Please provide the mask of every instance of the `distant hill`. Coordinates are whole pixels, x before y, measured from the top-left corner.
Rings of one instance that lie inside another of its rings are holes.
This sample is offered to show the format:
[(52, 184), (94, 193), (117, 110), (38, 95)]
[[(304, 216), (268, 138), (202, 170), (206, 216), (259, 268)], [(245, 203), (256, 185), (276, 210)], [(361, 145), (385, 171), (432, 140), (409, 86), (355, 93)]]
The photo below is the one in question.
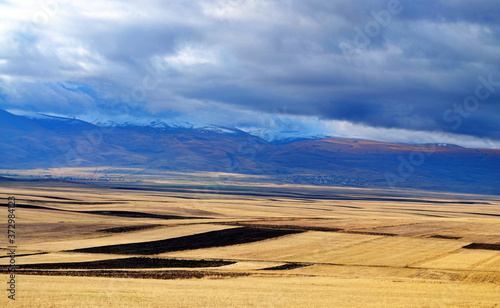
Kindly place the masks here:
[(237, 129), (213, 126), (202, 128), (171, 127), (163, 123), (147, 126), (126, 125), (111, 127), (98, 126), (77, 119), (53, 117), (30, 118), (16, 115), (0, 110), (0, 150), (2, 154), (0, 169), (20, 169), (70, 167), (134, 167), (157, 171), (210, 171), (268, 175), (277, 181), (310, 184), (339, 185), (430, 189), (448, 191), (499, 194), (500, 180), (500, 150), (462, 148), (454, 145), (434, 144), (420, 145), (387, 143), (347, 138), (328, 138), (312, 140), (288, 140), (284, 142), (270, 142)]

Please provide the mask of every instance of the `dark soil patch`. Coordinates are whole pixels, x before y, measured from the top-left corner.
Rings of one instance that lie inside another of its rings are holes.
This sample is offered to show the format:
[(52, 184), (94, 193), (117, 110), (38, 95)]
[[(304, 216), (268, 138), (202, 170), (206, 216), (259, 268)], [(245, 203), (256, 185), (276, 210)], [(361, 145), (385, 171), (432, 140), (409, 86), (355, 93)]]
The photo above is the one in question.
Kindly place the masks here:
[(124, 211), (76, 211), (79, 213), (91, 214), (122, 217), (133, 218), (142, 218), (165, 219), (207, 219), (204, 217), (190, 217), (170, 215), (166, 215), (147, 213), (140, 212)]
[(128, 232), (139, 231), (149, 229), (151, 229), (165, 225), (155, 224), (153, 225), (137, 225), (131, 226), (115, 227), (97, 230), (97, 232), (114, 233), (124, 233)]
[(65, 205), (63, 204), (72, 205), (107, 205), (120, 204), (124, 204), (127, 202), (115, 201), (109, 201), (104, 202), (102, 201), (96, 202), (76, 201), (57, 201), (49, 200), (51, 201), (40, 200), (36, 200), (26, 199), (22, 201), (25, 201), (35, 203), (41, 203), (56, 204), (60, 204)]
[(260, 270), (289, 270), (304, 267), (310, 266), (310, 264), (292, 263), (288, 263), (278, 266), (270, 267), (262, 269)]
[[(131, 258), (115, 259), (82, 262), (62, 263), (26, 264), (28, 265), (17, 265), (17, 269), (97, 269), (134, 269), (157, 268), (189, 268), (212, 267), (218, 267), (237, 263), (233, 261), (211, 260), (189, 260), (167, 259), (156, 258), (136, 257)], [(0, 266), (1, 269), (7, 269), (9, 265)]]
[(75, 199), (66, 198), (62, 197), (49, 196), (41, 195), (29, 195), (27, 196), (38, 197), (47, 198), (49, 199), (62, 200), (75, 201)]
[(457, 240), (463, 238), (461, 237), (448, 236), (442, 235), (433, 235), (429, 237), (431, 238), (446, 239)]
[[(28, 204), (16, 203), (16, 208), (34, 209), (52, 210), (55, 211), (67, 211), (65, 210), (57, 209), (48, 207), (33, 205)], [(7, 207), (7, 204), (0, 204), (0, 207)]]
[(397, 234), (391, 233), (376, 232), (364, 231), (358, 231), (346, 230), (342, 230), (344, 231), (340, 231), (340, 233), (357, 234), (364, 235), (383, 236), (392, 236), (390, 237), (398, 236)]
[(255, 224), (235, 223), (226, 223), (229, 225), (239, 225), (243, 226), (252, 227), (266, 228), (280, 230), (288, 230), (309, 231), (315, 231), (336, 232), (344, 230), (340, 228), (318, 227), (310, 226), (288, 225), (282, 225), (260, 224)]
[(95, 247), (73, 250), (70, 252), (98, 253), (117, 254), (150, 255), (176, 251), (188, 250), (206, 248), (227, 246), (254, 242), (282, 236), (290, 234), (300, 233), (303, 231), (289, 230), (280, 230), (243, 227), (224, 230), (207, 232), (193, 235), (163, 240), (135, 243), (123, 244)]
[(274, 229), (279, 230), (295, 230), (304, 232), (307, 231), (313, 231), (334, 232), (354, 234), (370, 235), (377, 236), (398, 236), (397, 234), (391, 233), (364, 231), (346, 230), (341, 228), (331, 227), (317, 227), (311, 226), (289, 225), (285, 225), (259, 224), (239, 222), (234, 223), (230, 222), (225, 224), (230, 225), (236, 225), (250, 227), (258, 227)]
[[(175, 219), (211, 219), (208, 217), (192, 217), (171, 215), (167, 215), (147, 213), (142, 212), (126, 211), (79, 211), (60, 209), (42, 206), (26, 204), (16, 204), (16, 208), (37, 209), (46, 210), (67, 212), (76, 213), (89, 214), (121, 217), (134, 218), (143, 218), (164, 219), (168, 220)], [(4, 206), (7, 207), (7, 204), (0, 204), (0, 206)]]
[(496, 244), (478, 243), (473, 243), (468, 245), (463, 247), (463, 248), (468, 249), (476, 249), (493, 250), (500, 250), (500, 244)]
[[(453, 211), (433, 210), (409, 208), (403, 210), (408, 211), (412, 211), (427, 212), (440, 213), (444, 213), (457, 214), (455, 213), (457, 212)], [(463, 214), (476, 215), (487, 216), (500, 217), (500, 214), (483, 213), (473, 212), (462, 212)], [(445, 216), (434, 216), (437, 217), (447, 217)], [(482, 203), (476, 202), (476, 204), (484, 204)], [(464, 203), (462, 202), (463, 203), (458, 202), (455, 203), (462, 204)], [(466, 203), (464, 204), (468, 204), (470, 203)], [(429, 201), (424, 201), (427, 202)], [(485, 203), (488, 204), (490, 203)]]
[[(40, 270), (21, 270), (16, 271), (16, 275), (34, 275), (57, 276), (69, 276), (92, 277), (126, 278), (153, 279), (191, 279), (210, 278), (215, 279), (247, 276), (251, 275), (248, 273), (215, 272), (205, 271), (193, 271), (183, 270), (161, 271), (105, 271), (97, 271), (93, 270), (85, 271), (60, 271), (46, 270), (48, 271)], [(6, 272), (8, 271), (2, 270), (1, 272)]]
[[(39, 253), (23, 254), (17, 254), (14, 256), (19, 257), (28, 256), (39, 255), (48, 254), (48, 252), (41, 252)], [(5, 255), (7, 256), (0, 256), (0, 258), (10, 258), (10, 255)]]

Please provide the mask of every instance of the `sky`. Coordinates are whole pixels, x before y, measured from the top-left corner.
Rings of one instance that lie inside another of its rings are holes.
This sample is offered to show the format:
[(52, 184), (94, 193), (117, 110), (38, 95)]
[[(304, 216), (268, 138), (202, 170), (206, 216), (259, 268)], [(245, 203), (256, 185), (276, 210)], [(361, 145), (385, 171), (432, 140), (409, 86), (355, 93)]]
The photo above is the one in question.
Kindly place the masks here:
[(113, 122), (145, 123), (154, 119), (170, 123), (186, 123), (235, 127), (272, 138), (278, 136), (344, 136), (394, 142), (447, 142), (469, 147), (500, 148), (500, 1), (382, 0), (338, 1), (332, 0), (188, 0), (169, 1), (151, 0), (111, 1), (27, 0), (23, 1), (0, 1), (0, 108), (19, 114), (41, 113), (76, 117), (96, 123)]

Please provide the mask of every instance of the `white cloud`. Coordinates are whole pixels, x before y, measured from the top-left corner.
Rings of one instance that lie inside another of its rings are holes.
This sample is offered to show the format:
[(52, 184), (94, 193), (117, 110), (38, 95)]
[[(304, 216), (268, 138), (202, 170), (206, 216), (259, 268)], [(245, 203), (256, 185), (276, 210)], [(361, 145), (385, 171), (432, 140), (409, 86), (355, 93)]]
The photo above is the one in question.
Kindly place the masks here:
[(417, 143), (421, 144), (428, 143), (444, 143), (453, 144), (465, 147), (478, 148), (495, 148), (500, 149), (500, 141), (487, 138), (481, 138), (470, 136), (457, 134), (447, 133), (439, 131), (419, 131), (402, 129), (373, 127), (365, 125), (356, 124), (346, 121), (324, 121), (325, 134), (334, 136), (351, 137), (387, 142), (404, 143)]
[(178, 69), (181, 69), (185, 66), (189, 66), (203, 64), (218, 65), (218, 56), (216, 51), (212, 48), (208, 46), (196, 46), (192, 44), (184, 44), (184, 46), (181, 46), (177, 51), (175, 55), (168, 55), (163, 58), (166, 63), (173, 66)]
[(259, 11), (269, 10), (269, 3), (271, 3), (267, 1), (245, 0), (218, 0), (214, 1), (206, 1), (202, 3), (203, 10), (206, 15), (222, 19), (236, 20), (240, 21), (258, 16), (260, 15), (255, 14)]

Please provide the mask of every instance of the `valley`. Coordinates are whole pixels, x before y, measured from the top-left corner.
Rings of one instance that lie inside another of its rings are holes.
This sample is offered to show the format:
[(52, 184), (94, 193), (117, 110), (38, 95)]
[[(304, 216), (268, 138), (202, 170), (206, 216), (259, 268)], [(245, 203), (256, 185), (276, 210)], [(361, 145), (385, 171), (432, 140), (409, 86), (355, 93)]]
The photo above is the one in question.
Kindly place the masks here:
[[(209, 184), (202, 182), (157, 182), (143, 178), (140, 183), (82, 183), (42, 180), (37, 182), (12, 180), (2, 182), (1, 198), (6, 201), (8, 196), (16, 196), (18, 301), (21, 307), (29, 307), (42, 296), (45, 301), (71, 304), (75, 306), (96, 305), (119, 307), (127, 302), (146, 307), (211, 306), (216, 302), (220, 307), (237, 305), (256, 306), (297, 306), (320, 307), (336, 305), (349, 306), (418, 306), (492, 307), (500, 301), (500, 224), (500, 200), (497, 196), (390, 190), (261, 183), (227, 183), (216, 190), (203, 189)], [(0, 277), (6, 281), (9, 258), (0, 259)], [(7, 246), (2, 246), (2, 256), (8, 252)], [(0, 210), (8, 211), (4, 201)]]

